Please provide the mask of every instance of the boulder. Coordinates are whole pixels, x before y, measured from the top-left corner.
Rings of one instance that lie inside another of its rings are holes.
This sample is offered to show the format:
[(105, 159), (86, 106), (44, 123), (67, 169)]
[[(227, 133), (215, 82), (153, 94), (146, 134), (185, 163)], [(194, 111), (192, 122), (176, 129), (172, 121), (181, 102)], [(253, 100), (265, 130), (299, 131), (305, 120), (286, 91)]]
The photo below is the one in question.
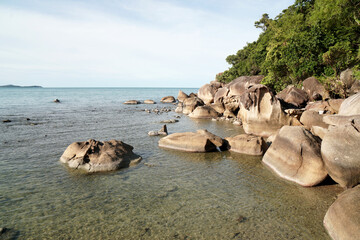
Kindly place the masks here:
[(303, 125), (304, 125), (306, 129), (310, 130), (313, 126), (318, 126), (324, 128), (328, 128), (328, 124), (326, 124), (323, 120), (324, 115), (323, 114), (319, 114), (319, 112), (310, 110), (305, 110), (301, 116), (300, 121)]
[(304, 107), (308, 101), (310, 99), (305, 91), (294, 87), (295, 86), (289, 85), (283, 90), (279, 93), (278, 93), (276, 97), (279, 99), (283, 100), (286, 103), (296, 107)]
[(205, 104), (209, 104), (213, 102), (214, 101), (214, 97), (216, 92), (218, 88), (218, 87), (215, 86), (211, 84), (204, 84), (198, 91), (198, 96)]
[(172, 96), (165, 96), (167, 97), (163, 97), (161, 100), (161, 102), (166, 103), (172, 103), (176, 102), (175, 98)]
[(177, 133), (171, 134), (159, 140), (159, 147), (177, 150), (189, 152), (206, 152), (217, 151), (217, 146), (213, 142), (213, 135), (210, 138), (208, 134), (203, 134), (199, 131), (195, 133), (191, 132)]
[[(170, 119), (168, 120), (163, 120), (159, 123), (175, 123), (180, 121), (176, 119)], [(165, 124), (164, 126), (166, 126)]]
[(349, 189), (340, 194), (333, 204), (329, 208), (324, 218), (324, 226), (332, 239), (355, 240), (360, 239), (360, 185), (352, 189)]
[(144, 103), (147, 104), (155, 104), (155, 101), (151, 100), (145, 100)]
[(217, 88), (220, 88), (224, 86), (224, 83), (220, 82), (216, 80), (212, 81), (209, 83)]
[(175, 110), (176, 113), (182, 113), (183, 111), (183, 103), (179, 102)]
[(229, 90), (228, 96), (239, 96), (243, 94), (249, 87), (253, 85), (260, 84), (264, 76), (260, 75), (256, 76), (242, 76), (233, 80), (233, 81), (226, 85), (226, 86)]
[(164, 135), (164, 136), (168, 135), (167, 127), (166, 125), (162, 125), (164, 126), (160, 129), (162, 130), (156, 131), (151, 131), (147, 134), (150, 136), (155, 136)]
[(234, 114), (238, 113), (240, 105), (240, 96), (227, 96), (223, 98), (223, 102), (225, 109), (229, 111), (234, 113)]
[(267, 145), (263, 138), (261, 137), (246, 134), (242, 134), (234, 137), (229, 137), (224, 139), (228, 142), (229, 150), (235, 152), (250, 155), (257, 155), (259, 156), (264, 154), (267, 148)]
[(67, 164), (70, 168), (81, 169), (91, 172), (109, 171), (116, 170), (121, 168), (128, 167), (132, 164), (137, 163), (141, 161), (141, 157), (133, 153), (133, 147), (121, 141), (117, 140), (104, 141), (104, 142), (91, 139), (84, 142), (75, 142), (69, 145), (61, 157), (60, 161)]
[(196, 97), (190, 97), (186, 99), (185, 99), (183, 103), (183, 113), (187, 115), (194, 111), (194, 109), (198, 107), (199, 106), (203, 106), (204, 104), (204, 102), (200, 99)]
[(125, 102), (124, 103), (124, 104), (133, 105), (139, 104), (140, 102), (136, 100), (129, 100)]
[(226, 87), (221, 87), (223, 88), (219, 88), (216, 92), (214, 96), (214, 103), (222, 103), (224, 98), (226, 97), (229, 91), (230, 90)]
[(179, 102), (183, 102), (185, 99), (189, 97), (188, 95), (181, 90), (179, 90), (178, 97), (177, 98)]
[(223, 139), (222, 138), (217, 136), (210, 132), (205, 129), (200, 129), (199, 131), (198, 129), (196, 133), (200, 134), (207, 137), (215, 146), (221, 149), (223, 148), (225, 143)]
[(214, 110), (211, 106), (197, 106), (193, 112), (189, 114), (189, 117), (193, 118), (204, 119), (216, 118), (219, 117), (220, 114)]
[(326, 134), (327, 134), (328, 130), (329, 129), (318, 126), (312, 126), (311, 129), (312, 134), (319, 137), (321, 139), (323, 139)]
[(242, 119), (243, 126), (245, 133), (250, 134), (266, 137), (270, 136), (283, 126), (290, 124), (291, 118), (285, 114), (282, 110), (280, 102), (271, 92), (267, 86), (259, 84), (251, 87), (240, 97), (240, 109), (238, 114), (238, 118)]
[(355, 115), (360, 115), (360, 93), (358, 93), (344, 100), (341, 105), (339, 111), (339, 115), (344, 115), (348, 116)]
[(313, 77), (309, 77), (303, 81), (303, 90), (308, 94), (310, 101), (314, 101), (318, 100), (325, 99), (329, 98), (329, 94), (325, 89), (325, 88), (317, 79)]
[(307, 130), (303, 127), (297, 126), (285, 126), (282, 127), (264, 156), (262, 161), (266, 165), (282, 178), (292, 181), (302, 186), (308, 187), (316, 185), (322, 182), (326, 178), (327, 174), (321, 155), (320, 148), (320, 140), (315, 137)]
[(58, 99), (54, 99), (53, 102), (58, 103), (60, 103), (60, 100)]
[(189, 99), (190, 98), (198, 97), (197, 94), (193, 93), (190, 93), (189, 95)]
[(305, 109), (308, 110), (318, 111), (318, 112), (322, 113), (337, 114), (339, 111), (341, 105), (344, 100), (342, 99), (330, 99), (328, 100), (312, 102), (307, 105)]
[(214, 110), (220, 114), (223, 114), (225, 110), (223, 104), (219, 102), (215, 103), (214, 103), (210, 105)]
[(237, 118), (237, 116), (232, 112), (227, 109), (223, 112), (223, 116), (226, 118)]
[(353, 73), (352, 69), (346, 69), (346, 70), (341, 72), (340, 77), (340, 81), (343, 85), (345, 89), (350, 89), (355, 81), (355, 78), (353, 77)]
[(349, 91), (349, 95), (353, 95), (359, 93), (360, 91), (360, 80), (356, 80), (351, 87)]
[[(321, 146), (321, 153), (327, 170), (332, 179), (342, 186), (347, 188), (352, 187), (360, 183), (360, 160), (359, 156), (360, 138), (360, 115), (351, 117), (347, 116), (328, 116), (325, 121), (331, 123), (339, 124), (334, 126), (330, 126), (328, 131), (324, 137)], [(330, 118), (333, 121), (329, 121)]]

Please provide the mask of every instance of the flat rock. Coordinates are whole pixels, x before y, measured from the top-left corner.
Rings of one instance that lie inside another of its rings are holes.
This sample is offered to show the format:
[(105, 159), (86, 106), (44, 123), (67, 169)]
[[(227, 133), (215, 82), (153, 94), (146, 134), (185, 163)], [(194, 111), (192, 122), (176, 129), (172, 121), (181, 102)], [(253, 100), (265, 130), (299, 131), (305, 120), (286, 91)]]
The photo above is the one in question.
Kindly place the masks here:
[(356, 240), (360, 239), (360, 185), (358, 186), (344, 191), (330, 207), (325, 215), (323, 223), (328, 233), (332, 239), (352, 240)]
[(124, 104), (133, 105), (139, 104), (140, 102), (136, 100), (129, 100), (125, 102), (124, 103)]
[(141, 161), (141, 157), (137, 155), (132, 152), (133, 147), (121, 141), (117, 140), (111, 140), (102, 142), (91, 139), (84, 142), (75, 142), (69, 145), (61, 157), (60, 161), (67, 164), (71, 168), (78, 169), (82, 169), (91, 172), (111, 171), (126, 167), (128, 167), (132, 164), (137, 163)]
[(171, 134), (159, 140), (159, 147), (171, 149), (188, 152), (208, 152), (215, 151), (219, 148), (213, 143), (213, 139), (208, 134), (204, 134), (197, 132), (196, 133), (190, 132), (185, 132), (183, 133), (177, 133)]
[(170, 120), (164, 120), (160, 122), (162, 123), (175, 123), (180, 121), (176, 119), (168, 119)]
[(256, 155), (260, 156), (264, 154), (267, 148), (267, 145), (263, 138), (261, 137), (245, 134), (241, 134), (234, 137), (229, 137), (224, 139), (228, 142), (229, 148), (229, 150), (235, 152), (250, 155)]
[[(360, 152), (360, 116), (355, 116), (352, 118), (348, 117), (347, 122), (341, 122), (341, 124), (329, 127), (329, 131), (324, 136), (321, 146), (321, 151), (327, 171), (333, 180), (340, 184), (340, 186), (347, 188), (352, 187), (360, 183), (360, 160), (359, 156)], [(340, 117), (346, 117), (345, 115)]]
[(316, 138), (307, 130), (303, 127), (297, 126), (286, 126), (282, 127), (264, 156), (262, 161), (266, 165), (278, 175), (283, 178), (306, 187), (314, 186), (322, 182), (327, 177), (327, 172), (325, 169), (324, 163), (321, 157), (320, 146), (320, 141)]
[(153, 104), (157, 103), (153, 100), (147, 99), (149, 100), (145, 100), (144, 103), (147, 104)]

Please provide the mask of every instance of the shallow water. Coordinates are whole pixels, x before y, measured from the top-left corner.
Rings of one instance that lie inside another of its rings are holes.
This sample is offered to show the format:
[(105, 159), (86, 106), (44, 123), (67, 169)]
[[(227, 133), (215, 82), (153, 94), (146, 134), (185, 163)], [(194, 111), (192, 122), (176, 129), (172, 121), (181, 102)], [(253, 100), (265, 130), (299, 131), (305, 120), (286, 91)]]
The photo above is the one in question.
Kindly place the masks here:
[[(342, 191), (338, 185), (327, 185), (310, 188), (304, 188), (278, 178), (262, 165), (261, 158), (226, 152), (206, 153), (185, 153), (162, 149), (156, 145), (160, 137), (149, 137), (146, 132), (160, 129), (162, 125), (159, 121), (174, 118), (177, 113), (149, 114), (141, 110), (148, 108), (175, 107), (171, 104), (141, 105), (134, 106), (122, 105), (123, 101), (133, 99), (144, 100), (150, 98), (158, 102), (162, 96), (177, 95), (178, 89), (16, 89), (8, 90), (0, 89), (0, 120), (11, 119), (11, 123), (0, 123), (0, 225), (10, 229), (1, 239), (191, 239), (329, 239), (322, 224), (323, 217), (337, 194)], [(75, 141), (83, 141), (90, 138), (101, 140), (118, 139), (134, 146), (134, 152), (142, 156), (144, 160), (135, 167), (107, 173), (85, 174), (69, 169), (59, 162), (59, 158), (68, 145)], [(176, 132), (193, 131), (204, 128), (222, 137), (232, 136), (243, 132), (241, 128), (226, 122), (216, 122), (205, 120), (194, 120), (182, 115), (178, 123), (166, 124), (170, 133)], [(51, 101), (57, 97), (63, 102), (57, 105)], [(197, 89), (184, 89), (188, 93)]]

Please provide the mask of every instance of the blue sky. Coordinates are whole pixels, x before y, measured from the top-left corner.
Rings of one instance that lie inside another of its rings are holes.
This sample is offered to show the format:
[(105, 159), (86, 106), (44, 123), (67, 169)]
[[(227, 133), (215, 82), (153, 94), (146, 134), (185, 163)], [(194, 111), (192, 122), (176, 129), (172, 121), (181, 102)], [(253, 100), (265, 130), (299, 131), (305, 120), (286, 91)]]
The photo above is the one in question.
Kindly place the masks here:
[(0, 85), (10, 84), (21, 85), (39, 85), (47, 87), (198, 87), (214, 79), (216, 74), (228, 68), (225, 58), (245, 46), (246, 42), (256, 41), (261, 30), (254, 28), (254, 22), (261, 18), (263, 13), (268, 13), (272, 19), (295, 1), (293, 0), (153, 0), (109, 0), (105, 1), (85, 0), (64, 1), (40, 0), (16, 1), (0, 0)]

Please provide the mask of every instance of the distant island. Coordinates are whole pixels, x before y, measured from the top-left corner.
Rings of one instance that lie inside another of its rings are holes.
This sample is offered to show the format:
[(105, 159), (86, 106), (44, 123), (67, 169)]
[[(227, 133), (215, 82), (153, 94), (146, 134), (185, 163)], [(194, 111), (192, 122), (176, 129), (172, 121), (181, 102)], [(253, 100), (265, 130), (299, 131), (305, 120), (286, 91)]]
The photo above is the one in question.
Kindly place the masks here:
[(0, 87), (1, 88), (42, 88), (42, 86), (25, 86), (11, 85), (3, 85), (1, 86)]

